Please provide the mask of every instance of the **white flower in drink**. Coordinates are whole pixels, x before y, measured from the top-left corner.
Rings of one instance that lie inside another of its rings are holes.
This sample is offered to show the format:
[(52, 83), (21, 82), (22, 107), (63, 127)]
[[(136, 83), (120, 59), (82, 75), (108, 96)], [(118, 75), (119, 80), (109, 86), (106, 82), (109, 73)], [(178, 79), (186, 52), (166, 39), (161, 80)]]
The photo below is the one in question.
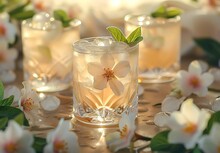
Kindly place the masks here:
[(192, 94), (196, 94), (196, 95), (201, 97), (206, 95), (208, 91), (208, 86), (212, 84), (213, 80), (213, 76), (209, 73), (208, 72), (204, 73), (202, 73), (202, 70), (200, 65), (199, 62), (192, 62), (189, 66), (188, 71), (189, 72), (182, 70), (178, 73), (178, 77), (177, 79), (179, 87), (183, 96), (188, 96)]
[(73, 132), (70, 131), (72, 127), (70, 126), (72, 125), (70, 121), (65, 121), (62, 119), (61, 119), (56, 129), (51, 132), (47, 135), (47, 144), (44, 149), (44, 153), (78, 153), (80, 152), (77, 135)]
[(33, 150), (32, 145), (34, 141), (33, 135), (28, 131), (24, 131), (15, 121), (9, 121), (8, 126), (5, 131), (0, 131), (0, 153), (35, 153), (34, 148)]
[(120, 132), (116, 132), (108, 134), (106, 137), (106, 143), (110, 149), (111, 150), (115, 152), (116, 152), (121, 149), (125, 148), (129, 146), (134, 134), (136, 128), (135, 124), (135, 120), (136, 114), (137, 113), (131, 112), (129, 114), (125, 113), (122, 114), (122, 117), (119, 123), (119, 126)]
[(29, 121), (33, 122), (33, 124), (39, 119), (38, 116), (38, 111), (40, 107), (39, 103), (40, 101), (40, 100), (37, 93), (32, 88), (30, 84), (26, 81), (25, 81), (22, 83), (24, 87), (21, 91), (21, 97), (19, 101), (19, 107), (23, 112), (24, 110), (25, 115)]
[(190, 149), (194, 147), (196, 147), (195, 146), (202, 135), (204, 129), (206, 128), (210, 115), (206, 110), (201, 110), (194, 104), (193, 103), (192, 99), (188, 99), (183, 103), (179, 112), (178, 111), (174, 112), (170, 115), (170, 119), (168, 120), (167, 125), (171, 130), (168, 136), (168, 142), (171, 143), (175, 144), (175, 143), (179, 144), (180, 143), (184, 145), (186, 149)]
[(199, 148), (205, 153), (219, 153), (220, 151), (220, 124), (218, 123), (214, 123), (211, 130), (209, 135), (206, 135), (204, 136), (200, 139), (198, 145), (199, 143)]
[(120, 80), (119, 82), (119, 78), (124, 78), (129, 73), (130, 69), (130, 65), (128, 61), (119, 61), (116, 65), (114, 58), (109, 54), (104, 54), (100, 59), (100, 63), (96, 62), (92, 62), (88, 63), (88, 71), (94, 78), (93, 86), (95, 89), (102, 90), (106, 88), (109, 83), (109, 85), (114, 94), (118, 96), (122, 94), (124, 90), (124, 86)]
[(14, 43), (17, 31), (15, 25), (14, 26), (11, 22), (10, 24), (9, 17), (10, 16), (6, 13), (4, 13), (0, 15), (0, 41), (5, 41), (5, 40), (9, 43)]

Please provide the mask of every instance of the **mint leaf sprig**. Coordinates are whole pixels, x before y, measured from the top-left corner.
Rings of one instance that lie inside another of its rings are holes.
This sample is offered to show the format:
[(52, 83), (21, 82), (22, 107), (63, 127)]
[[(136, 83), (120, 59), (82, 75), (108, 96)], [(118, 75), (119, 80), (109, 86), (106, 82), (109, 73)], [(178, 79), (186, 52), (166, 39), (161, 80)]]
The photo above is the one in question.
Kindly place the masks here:
[(136, 28), (130, 35), (126, 38), (122, 32), (119, 28), (113, 26), (109, 26), (108, 28), (107, 26), (107, 29), (114, 39), (115, 40), (119, 42), (124, 42), (128, 44), (130, 46), (134, 46), (143, 40), (143, 37), (141, 35), (141, 27)]
[(182, 14), (182, 10), (178, 8), (172, 7), (168, 7), (167, 9), (167, 7), (163, 5), (161, 6), (155, 10), (155, 11), (151, 13), (151, 17), (156, 18), (160, 18), (158, 17), (164, 18), (168, 18), (166, 19), (173, 18)]
[(70, 18), (69, 17), (65, 11), (60, 9), (59, 10), (55, 10), (53, 13), (54, 18), (57, 20), (61, 21), (63, 26), (63, 27), (67, 27), (70, 26), (70, 22), (74, 19)]

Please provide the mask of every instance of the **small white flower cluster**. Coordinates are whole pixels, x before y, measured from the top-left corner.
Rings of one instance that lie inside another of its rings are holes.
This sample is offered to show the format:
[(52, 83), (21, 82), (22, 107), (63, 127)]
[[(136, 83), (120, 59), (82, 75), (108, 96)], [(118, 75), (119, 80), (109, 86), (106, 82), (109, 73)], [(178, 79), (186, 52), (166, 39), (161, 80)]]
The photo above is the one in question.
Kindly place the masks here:
[(220, 143), (220, 134), (219, 132), (220, 128), (220, 124), (218, 123), (214, 123), (209, 134), (203, 134), (203, 131), (207, 128), (208, 122), (211, 116), (210, 112), (208, 110), (202, 109), (201, 110), (194, 104), (192, 99), (187, 99), (189, 100), (184, 101), (182, 105), (181, 106), (180, 111), (175, 111), (170, 114), (170, 116), (165, 119), (164, 123), (170, 130), (169, 134), (168, 135), (168, 142), (171, 144), (183, 144), (186, 149), (192, 149), (196, 147), (197, 144), (199, 146), (197, 147), (206, 153), (219, 153)]
[[(162, 105), (162, 111), (155, 115), (154, 119), (154, 123), (159, 126), (163, 127), (164, 125), (164, 118), (165, 118), (169, 117), (170, 113), (171, 113), (179, 109), (184, 100), (186, 99), (193, 94), (199, 97), (204, 97), (207, 95), (208, 91), (208, 87), (213, 83), (214, 79), (213, 74), (209, 72), (206, 72), (208, 68), (204, 63), (197, 61), (192, 61), (189, 66), (188, 71), (182, 70), (178, 72), (177, 79), (177, 87), (163, 100)], [(215, 103), (215, 107), (214, 106), (213, 110), (219, 110), (220, 108), (216, 108), (220, 106), (220, 105)]]
[(24, 113), (26, 117), (29, 121), (30, 126), (34, 126), (38, 125), (40, 124), (38, 123), (43, 121), (43, 116), (40, 116), (41, 113), (40, 112), (41, 110), (50, 112), (51, 111), (57, 110), (57, 109), (60, 105), (60, 98), (59, 100), (56, 96), (48, 95), (38, 95), (36, 91), (32, 89), (31, 85), (26, 81), (24, 81), (23, 84), (24, 88), (20, 91), (16, 86), (9, 86), (5, 88), (4, 94), (4, 98), (7, 98), (11, 95), (15, 96), (14, 97), (14, 101), (12, 105), (15, 106), (19, 106), (19, 107)]
[(112, 152), (117, 152), (119, 150), (130, 146), (131, 141), (134, 135), (136, 127), (135, 124), (135, 120), (137, 113), (136, 111), (129, 111), (129, 113), (125, 112), (122, 114), (122, 118), (121, 119), (119, 122), (119, 128), (120, 132), (116, 132), (108, 134), (105, 139), (106, 139), (106, 143), (110, 150), (114, 151)]
[(14, 72), (13, 71), (15, 68), (15, 61), (18, 55), (18, 53), (16, 49), (14, 48), (9, 48), (9, 44), (13, 44), (15, 41), (16, 33), (17, 31), (15, 25), (12, 24), (9, 19), (9, 15), (7, 13), (3, 13), (1, 14), (0, 15), (0, 80), (1, 80), (5, 83), (11, 82), (15, 80), (16, 76)]
[[(35, 153), (34, 147), (33, 149), (32, 146), (34, 142), (34, 138), (32, 134), (29, 131), (23, 130), (23, 128), (18, 125), (15, 121), (9, 121), (8, 127), (7, 127), (5, 131), (0, 131), (0, 152), (3, 153), (31, 153)], [(47, 143), (43, 151), (45, 153), (53, 153), (57, 152), (74, 153), (80, 153), (77, 135), (73, 132), (70, 131), (71, 127), (71, 125), (70, 121), (65, 121), (61, 119), (57, 127), (47, 135)]]

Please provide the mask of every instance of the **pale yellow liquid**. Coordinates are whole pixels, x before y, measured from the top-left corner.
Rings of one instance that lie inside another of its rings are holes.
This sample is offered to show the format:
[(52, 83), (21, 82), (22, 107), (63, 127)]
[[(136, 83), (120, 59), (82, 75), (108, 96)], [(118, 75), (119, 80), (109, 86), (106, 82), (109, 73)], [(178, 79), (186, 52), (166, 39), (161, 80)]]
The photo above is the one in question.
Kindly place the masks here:
[[(176, 23), (166, 23), (162, 25), (143, 25), (142, 28), (142, 35), (144, 39), (141, 43), (140, 41), (139, 58), (139, 76), (142, 81), (140, 82), (152, 82), (160, 82), (159, 79), (164, 78), (168, 79), (175, 77), (176, 72), (179, 70), (180, 66), (180, 23), (178, 22)], [(131, 33), (131, 31), (138, 27), (138, 25), (130, 24), (132, 23), (127, 22), (125, 26), (125, 30), (126, 34), (127, 35)], [(155, 78), (157, 80), (152, 80)]]
[(112, 91), (108, 83), (106, 88), (102, 90), (98, 90), (93, 87), (93, 76), (90, 75), (87, 70), (89, 62), (96, 62), (100, 63), (100, 58), (104, 53), (98, 54), (89, 54), (74, 52), (73, 59), (74, 63), (73, 64), (73, 84), (74, 106), (74, 113), (77, 119), (85, 123), (89, 124), (104, 125), (108, 125), (117, 124), (120, 118), (122, 112), (124, 112), (126, 108), (131, 107), (133, 102), (137, 97), (137, 68), (138, 48), (136, 48), (136, 51), (132, 51), (125, 53), (111, 53), (115, 60), (116, 65), (119, 61), (125, 60), (129, 62), (131, 67), (131, 70), (127, 76), (123, 78), (118, 78), (119, 82), (120, 80), (124, 86), (124, 91), (120, 96), (116, 96)]
[(50, 91), (48, 92), (59, 91), (67, 88), (71, 85), (72, 67), (72, 46), (71, 46), (73, 42), (79, 39), (79, 33), (78, 28), (63, 29), (41, 30), (34, 29), (28, 26), (22, 26), (22, 37), (24, 58), (23, 62), (24, 68), (24, 72), (25, 80), (29, 81), (37, 91)]

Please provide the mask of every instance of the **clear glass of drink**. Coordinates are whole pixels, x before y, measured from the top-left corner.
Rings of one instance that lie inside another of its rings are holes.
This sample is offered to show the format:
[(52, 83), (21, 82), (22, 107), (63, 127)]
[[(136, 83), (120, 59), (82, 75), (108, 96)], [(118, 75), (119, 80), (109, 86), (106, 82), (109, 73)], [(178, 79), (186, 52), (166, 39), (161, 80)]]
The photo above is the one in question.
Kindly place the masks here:
[(91, 38), (86, 38), (74, 43), (73, 48), (73, 98), (74, 114), (77, 120), (84, 123), (94, 125), (105, 125), (105, 126), (118, 124), (119, 121), (123, 112), (136, 110), (137, 106), (137, 98), (138, 76), (138, 45), (131, 47), (126, 44), (126, 43), (114, 41), (111, 37), (95, 37)]
[(29, 19), (22, 22), (22, 37), (24, 60), (23, 58), (24, 75), (24, 79), (29, 81), (32, 85), (37, 91), (46, 92), (51, 92), (60, 91), (66, 89), (71, 85), (72, 79), (72, 43), (80, 38), (79, 29), (81, 22), (78, 20), (73, 20), (68, 28), (63, 28), (61, 22), (53, 19), (49, 14), (45, 13), (41, 13), (34, 16), (33, 19)]
[(167, 82), (171, 81), (175, 79), (176, 73), (180, 67), (180, 40), (181, 34), (180, 17), (178, 16), (174, 18), (167, 19), (161, 18), (152, 18), (146, 15), (127, 15), (125, 18), (125, 32), (127, 36), (131, 31), (140, 26), (142, 27), (142, 32), (143, 40), (140, 44), (139, 59), (139, 82), (148, 83), (160, 83)]

